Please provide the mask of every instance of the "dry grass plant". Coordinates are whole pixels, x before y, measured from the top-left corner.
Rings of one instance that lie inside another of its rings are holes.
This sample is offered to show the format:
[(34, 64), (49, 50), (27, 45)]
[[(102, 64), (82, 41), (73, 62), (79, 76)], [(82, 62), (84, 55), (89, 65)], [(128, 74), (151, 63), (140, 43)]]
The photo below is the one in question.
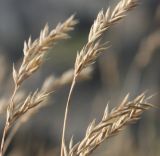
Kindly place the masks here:
[(75, 86), (78, 80), (82, 79), (86, 79), (86, 76), (88, 76), (91, 70), (88, 67), (95, 62), (98, 56), (105, 50), (109, 47), (108, 42), (104, 43), (102, 41), (104, 33), (113, 25), (118, 22), (125, 17), (127, 12), (131, 10), (138, 5), (136, 0), (121, 0), (114, 8), (112, 11), (109, 7), (106, 11), (101, 10), (98, 14), (96, 19), (91, 27), (88, 37), (87, 43), (83, 47), (77, 55), (74, 66), (74, 69), (66, 72), (60, 78), (48, 77), (44, 82), (40, 90), (35, 91), (26, 96), (24, 100), (21, 100), (21, 102), (17, 102), (15, 98), (23, 82), (35, 72), (39, 69), (43, 61), (44, 56), (48, 50), (53, 46), (53, 44), (62, 39), (65, 39), (69, 37), (68, 32), (74, 29), (74, 27), (77, 23), (73, 15), (63, 23), (59, 23), (56, 28), (49, 32), (48, 24), (41, 32), (39, 38), (32, 42), (31, 38), (29, 38), (28, 42), (25, 42), (23, 51), (24, 53), (23, 61), (18, 70), (17, 71), (13, 65), (14, 90), (7, 108), (6, 120), (3, 133), (1, 144), (0, 156), (3, 156), (15, 133), (23, 123), (29, 120), (31, 116), (35, 113), (42, 107), (46, 105), (46, 100), (52, 91), (57, 89), (62, 86), (68, 83), (71, 83), (71, 86), (67, 100), (64, 118), (61, 147), (61, 156), (85, 156), (91, 154), (103, 141), (112, 136), (116, 134), (126, 126), (126, 125), (134, 122), (140, 118), (141, 114), (152, 106), (148, 101), (151, 97), (147, 97), (144, 92), (131, 101), (128, 100), (129, 94), (125, 97), (118, 107), (114, 108), (110, 113), (108, 105), (107, 106), (101, 121), (96, 124), (95, 120), (92, 121), (88, 127), (84, 137), (81, 141), (76, 144), (73, 144), (73, 137), (67, 147), (65, 140), (65, 135), (67, 123), (67, 119), (72, 93)]
[(113, 25), (125, 17), (127, 12), (137, 6), (137, 2), (134, 0), (121, 0), (115, 7), (112, 12), (109, 7), (105, 13), (102, 9), (100, 12), (99, 12), (96, 19), (91, 27), (88, 37), (88, 42), (84, 46), (80, 52), (78, 53), (76, 58), (74, 72), (74, 76), (67, 101), (64, 119), (63, 130), (62, 135), (61, 152), (61, 156), (65, 155), (65, 132), (67, 120), (68, 111), (72, 93), (75, 85), (76, 84), (76, 80), (82, 70), (89, 65), (93, 63), (96, 59), (103, 51), (107, 49), (107, 43), (102, 43), (101, 41), (104, 33)]
[(14, 90), (9, 103), (7, 110), (6, 120), (2, 138), (0, 155), (3, 156), (4, 154), (4, 147), (6, 136), (7, 136), (9, 131), (16, 121), (17, 121), (27, 112), (31, 109), (37, 106), (41, 103), (45, 101), (50, 93), (51, 92), (37, 90), (34, 92), (29, 94), (22, 103), (15, 103), (15, 97), (22, 83), (30, 76), (39, 69), (39, 68), (43, 61), (44, 56), (46, 53), (53, 45), (55, 43), (59, 40), (68, 38), (69, 37), (68, 32), (74, 29), (74, 27), (77, 23), (77, 20), (74, 19), (74, 16), (69, 17), (65, 22), (61, 23), (58, 24), (57, 27), (49, 32), (49, 28), (47, 24), (41, 32), (39, 38), (32, 42), (30, 37), (28, 41), (24, 43), (24, 50), (23, 48), (24, 55), (22, 63), (18, 71), (17, 72), (14, 66), (13, 67), (13, 68)]

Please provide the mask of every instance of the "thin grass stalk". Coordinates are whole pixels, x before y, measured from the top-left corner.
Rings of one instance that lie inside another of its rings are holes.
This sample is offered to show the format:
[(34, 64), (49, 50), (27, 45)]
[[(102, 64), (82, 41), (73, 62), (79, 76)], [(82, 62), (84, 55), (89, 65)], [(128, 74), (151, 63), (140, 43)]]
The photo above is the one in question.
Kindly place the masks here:
[(76, 83), (76, 77), (74, 76), (70, 89), (68, 97), (66, 106), (65, 111), (64, 119), (63, 124), (62, 136), (61, 145), (61, 156), (65, 155), (64, 154), (65, 139), (65, 135), (66, 127), (67, 119), (69, 108), (69, 106), (71, 98), (72, 93)]
[(9, 146), (13, 138), (20, 127), (21, 126), (21, 122), (17, 122), (14, 126), (11, 132), (10, 134), (9, 132), (9, 135), (5, 141), (5, 143), (3, 149), (3, 153), (5, 153)]
[(1, 147), (0, 156), (3, 156), (4, 150), (3, 152), (4, 148), (4, 144), (7, 133), (8, 135), (9, 127), (10, 127), (9, 124), (9, 109), (12, 111), (14, 107), (14, 99), (18, 89), (17, 85), (15, 85), (13, 93), (11, 99), (10, 98), (10, 103), (7, 109), (7, 114), (6, 118), (5, 125), (2, 136), (1, 143)]

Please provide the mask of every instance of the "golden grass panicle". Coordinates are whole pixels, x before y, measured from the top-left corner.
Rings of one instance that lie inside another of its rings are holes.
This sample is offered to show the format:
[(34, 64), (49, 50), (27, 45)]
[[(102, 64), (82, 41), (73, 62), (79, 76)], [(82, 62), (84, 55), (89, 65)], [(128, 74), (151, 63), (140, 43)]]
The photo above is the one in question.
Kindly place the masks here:
[(49, 32), (49, 28), (47, 24), (41, 32), (39, 38), (32, 42), (31, 37), (29, 38), (28, 42), (25, 42), (24, 45), (24, 50), (23, 48), (24, 56), (23, 61), (18, 71), (17, 72), (14, 68), (13, 70), (13, 73), (15, 84), (18, 86), (28, 77), (39, 68), (42, 63), (44, 55), (45, 55), (49, 48), (50, 49), (53, 45), (53, 44), (59, 40), (68, 38), (69, 37), (68, 32), (74, 29), (74, 27), (77, 23), (77, 20), (74, 19), (74, 16), (72, 16), (64, 22), (57, 25), (57, 27)]
[(109, 7), (105, 13), (102, 9), (98, 14), (97, 17), (92, 26), (89, 33), (88, 37), (88, 41), (87, 43), (82, 49), (77, 56), (75, 64), (75, 76), (77, 76), (81, 71), (84, 68), (88, 65), (94, 63), (95, 60), (100, 53), (106, 49), (107, 45), (100, 42), (104, 33), (114, 24), (124, 18), (129, 10), (131, 10), (137, 5), (137, 1), (133, 0), (121, 0), (115, 7), (112, 12), (110, 8)]
[(89, 125), (85, 135), (85, 136), (80, 142), (75, 145), (71, 145), (73, 146), (69, 148), (68, 156), (84, 156), (88, 155), (100, 145), (104, 140), (117, 134), (127, 125), (132, 123), (139, 119), (142, 113), (152, 107), (152, 105), (147, 101), (151, 98), (146, 97), (145, 93), (140, 94), (142, 95), (137, 96), (134, 100), (130, 101), (128, 99), (130, 94), (126, 95), (126, 96), (118, 107), (116, 107), (109, 112), (109, 109), (108, 104), (101, 120), (97, 125), (94, 119)]

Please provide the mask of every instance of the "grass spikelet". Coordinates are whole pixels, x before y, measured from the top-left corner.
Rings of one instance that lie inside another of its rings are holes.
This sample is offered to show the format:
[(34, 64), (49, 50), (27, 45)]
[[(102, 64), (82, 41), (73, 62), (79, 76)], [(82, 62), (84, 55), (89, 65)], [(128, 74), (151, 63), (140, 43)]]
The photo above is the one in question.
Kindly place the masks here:
[(77, 156), (81, 155), (85, 156), (91, 154), (91, 152), (97, 148), (103, 141), (117, 134), (127, 125), (133, 123), (139, 119), (142, 113), (152, 107), (153, 106), (149, 104), (147, 100), (147, 96), (143, 93), (142, 94), (138, 96), (134, 99), (131, 101), (128, 100), (128, 95), (126, 96), (120, 105), (115, 108), (109, 113), (108, 110), (108, 106), (107, 106), (102, 119), (98, 124), (95, 124), (95, 120), (94, 119), (88, 127), (85, 136), (82, 141), (81, 141), (70, 149), (69, 154), (69, 156)]

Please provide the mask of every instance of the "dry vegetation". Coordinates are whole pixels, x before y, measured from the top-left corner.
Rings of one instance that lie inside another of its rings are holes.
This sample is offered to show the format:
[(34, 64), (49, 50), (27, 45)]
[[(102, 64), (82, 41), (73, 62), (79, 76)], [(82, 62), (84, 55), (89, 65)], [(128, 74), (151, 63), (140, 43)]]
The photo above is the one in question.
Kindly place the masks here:
[[(66, 143), (65, 135), (67, 123), (67, 119), (72, 93), (77, 81), (87, 79), (92, 71), (91, 65), (96, 61), (97, 57), (109, 47), (111, 43), (103, 42), (103, 35), (110, 27), (124, 18), (128, 12), (137, 6), (137, 0), (122, 0), (112, 9), (108, 8), (106, 11), (102, 10), (99, 13), (92, 26), (89, 33), (87, 42), (77, 54), (75, 62), (74, 68), (66, 72), (60, 77), (56, 78), (52, 76), (47, 78), (43, 83), (41, 88), (28, 94), (19, 94), (23, 91), (19, 91), (24, 81), (40, 68), (43, 62), (44, 56), (49, 49), (58, 41), (69, 37), (68, 33), (73, 30), (78, 21), (72, 16), (63, 23), (59, 23), (55, 29), (49, 31), (48, 25), (46, 25), (40, 34), (39, 38), (33, 41), (29, 38), (28, 42), (25, 42), (23, 51), (24, 53), (23, 61), (18, 69), (13, 68), (14, 89), (9, 102), (5, 101), (8, 105), (1, 110), (2, 113), (6, 112), (6, 118), (1, 144), (0, 156), (4, 156), (7, 149), (19, 127), (30, 119), (33, 114), (37, 113), (40, 108), (46, 106), (47, 100), (52, 92), (55, 91), (62, 86), (71, 82), (71, 86), (68, 97), (65, 111), (61, 147), (61, 156), (85, 156), (90, 154), (104, 141), (118, 133), (127, 125), (137, 121), (141, 117), (142, 113), (152, 107), (153, 107), (149, 101), (151, 96), (148, 97), (145, 92), (139, 95), (131, 101), (129, 99), (129, 93), (118, 106), (109, 111), (109, 104), (106, 108), (102, 118), (98, 123), (95, 119), (90, 123), (82, 140), (75, 144), (72, 138), (68, 146)], [(139, 52), (136, 56), (133, 63), (133, 69), (135, 64), (140, 68), (148, 63), (153, 53), (147, 53), (146, 60), (140, 61), (144, 54), (145, 56), (147, 51), (140, 48)], [(159, 38), (159, 36), (152, 34), (143, 44), (150, 42), (154, 38)], [(155, 46), (159, 45), (158, 39), (155, 44)], [(147, 49), (149, 51), (153, 51), (154, 47), (151, 47), (151, 50)]]

